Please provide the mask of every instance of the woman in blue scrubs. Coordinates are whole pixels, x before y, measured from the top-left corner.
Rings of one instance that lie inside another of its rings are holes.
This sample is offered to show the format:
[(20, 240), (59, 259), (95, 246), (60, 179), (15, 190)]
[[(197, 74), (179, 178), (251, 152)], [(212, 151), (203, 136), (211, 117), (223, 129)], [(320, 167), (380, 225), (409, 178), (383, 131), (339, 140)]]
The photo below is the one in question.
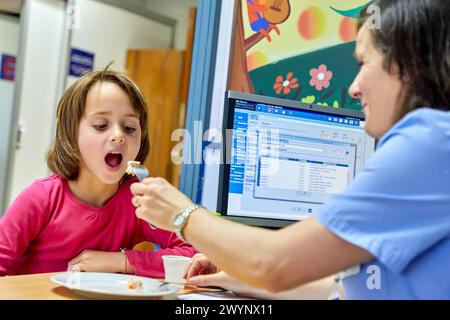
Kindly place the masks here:
[[(192, 283), (203, 285), (221, 284), (226, 287), (242, 283), (271, 292), (290, 290), (306, 283), (347, 270), (342, 274), (346, 299), (450, 299), (450, 142), (450, 22), (450, 1), (434, 0), (376, 0), (371, 3), (381, 10), (381, 24), (377, 28), (376, 20), (363, 9), (359, 22), (355, 56), (362, 66), (349, 90), (351, 95), (361, 101), (366, 117), (365, 131), (379, 140), (377, 150), (345, 192), (334, 197), (314, 216), (280, 230), (269, 230), (237, 224), (215, 216), (203, 208), (189, 208), (193, 203), (163, 179), (148, 179), (142, 184), (134, 184), (132, 188), (137, 216), (167, 230), (176, 231), (205, 255), (195, 258), (187, 274)], [(187, 218), (180, 218), (179, 212), (184, 212)], [(205, 271), (211, 275), (197, 275)]]

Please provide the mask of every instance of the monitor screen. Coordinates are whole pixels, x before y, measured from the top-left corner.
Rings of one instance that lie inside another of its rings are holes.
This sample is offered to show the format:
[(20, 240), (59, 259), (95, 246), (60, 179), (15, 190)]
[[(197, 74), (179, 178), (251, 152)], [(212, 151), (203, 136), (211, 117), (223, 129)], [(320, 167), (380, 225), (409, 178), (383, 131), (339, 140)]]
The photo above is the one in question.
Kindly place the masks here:
[(230, 91), (225, 95), (224, 136), (226, 140), (221, 168), (218, 201), (218, 211), (225, 217), (253, 225), (276, 227), (281, 227), (310, 216), (316, 212), (332, 196), (343, 191), (354, 178), (375, 148), (375, 141), (364, 132), (364, 114), (358, 111), (313, 105), (290, 100), (240, 93)]

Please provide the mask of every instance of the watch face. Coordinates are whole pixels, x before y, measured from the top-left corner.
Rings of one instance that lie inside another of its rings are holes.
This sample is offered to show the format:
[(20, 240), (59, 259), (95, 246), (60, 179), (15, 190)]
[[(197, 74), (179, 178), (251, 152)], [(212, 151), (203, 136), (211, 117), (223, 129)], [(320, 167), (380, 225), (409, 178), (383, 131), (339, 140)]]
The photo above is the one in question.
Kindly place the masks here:
[(174, 225), (177, 226), (181, 226), (184, 220), (184, 216), (182, 214), (178, 214), (175, 218), (173, 222)]

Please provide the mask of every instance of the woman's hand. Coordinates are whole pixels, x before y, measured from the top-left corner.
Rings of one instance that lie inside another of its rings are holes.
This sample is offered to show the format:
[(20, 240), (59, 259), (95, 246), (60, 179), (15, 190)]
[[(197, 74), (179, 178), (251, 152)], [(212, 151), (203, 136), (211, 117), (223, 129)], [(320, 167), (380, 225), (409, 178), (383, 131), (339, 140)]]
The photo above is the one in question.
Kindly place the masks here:
[(73, 259), (68, 263), (68, 270), (71, 271), (98, 272), (105, 272), (114, 273), (123, 272), (126, 265), (128, 270), (124, 272), (130, 271), (129, 268), (131, 267), (127, 260), (125, 262), (126, 257), (123, 253), (119, 252), (107, 252), (88, 250), (84, 250), (82, 253)]
[(131, 190), (134, 196), (132, 200), (133, 205), (136, 207), (136, 216), (150, 223), (155, 226), (169, 231), (173, 231), (172, 223), (175, 215), (193, 204), (191, 200), (164, 179), (160, 178), (145, 178), (142, 183), (135, 183), (131, 185)]
[(192, 258), (184, 273), (184, 278), (187, 279), (190, 284), (201, 287), (219, 287), (242, 296), (257, 296), (257, 294), (260, 290), (245, 284), (236, 280), (224, 272), (221, 272), (206, 256), (200, 253), (196, 253)]
[(189, 283), (196, 286), (203, 287), (219, 287), (232, 292), (238, 295), (246, 297), (265, 298), (273, 298), (267, 291), (260, 289), (256, 288), (238, 281), (233, 278), (225, 272), (221, 271), (216, 273), (204, 275), (195, 276), (189, 279)]
[(221, 272), (206, 256), (200, 253), (196, 253), (192, 258), (184, 273), (184, 278), (187, 279), (190, 284), (201, 287), (219, 287), (232, 292), (241, 296), (258, 297), (258, 294), (263, 291), (252, 287), (236, 280), (224, 272)]
[(209, 274), (213, 274), (219, 272), (220, 270), (204, 255), (200, 253), (196, 253), (192, 258), (191, 262), (187, 265), (185, 270), (184, 273), (183, 278), (188, 279), (194, 276), (201, 275)]

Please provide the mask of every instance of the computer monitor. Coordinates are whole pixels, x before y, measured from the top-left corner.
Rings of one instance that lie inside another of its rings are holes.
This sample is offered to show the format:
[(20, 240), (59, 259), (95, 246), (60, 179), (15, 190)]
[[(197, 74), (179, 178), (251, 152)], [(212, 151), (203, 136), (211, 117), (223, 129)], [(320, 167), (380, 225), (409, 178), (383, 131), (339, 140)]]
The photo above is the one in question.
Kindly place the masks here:
[(253, 225), (279, 228), (313, 215), (328, 199), (344, 190), (362, 168), (364, 163), (375, 150), (375, 141), (364, 132), (364, 114), (359, 111), (308, 104), (296, 101), (230, 91), (226, 93), (223, 132), (225, 139), (219, 183), (218, 202), (218, 212), (227, 218)]

